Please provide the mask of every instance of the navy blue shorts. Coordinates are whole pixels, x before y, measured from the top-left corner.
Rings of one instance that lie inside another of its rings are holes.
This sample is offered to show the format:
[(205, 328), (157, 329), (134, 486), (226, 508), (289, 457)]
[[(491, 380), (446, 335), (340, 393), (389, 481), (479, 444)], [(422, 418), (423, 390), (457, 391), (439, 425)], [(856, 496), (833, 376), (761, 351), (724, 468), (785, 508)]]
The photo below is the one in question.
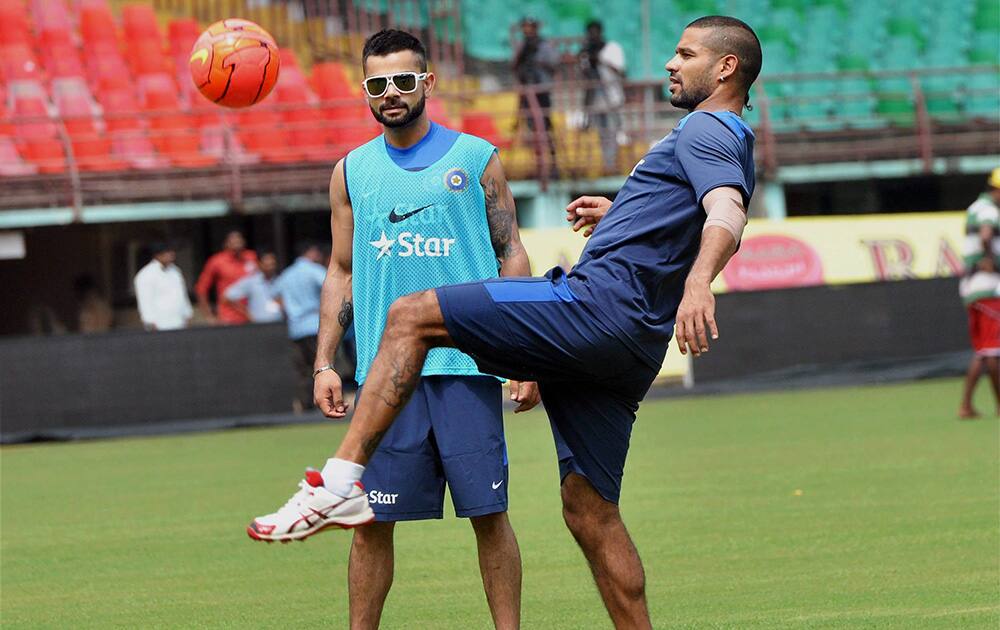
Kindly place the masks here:
[[(362, 480), (378, 522), (442, 518), (445, 484), (449, 487), (456, 513), (459, 517), (471, 517), (507, 511), (508, 464), (503, 429), (501, 384), (496, 378), (484, 376), (426, 376), (421, 378), (412, 397), (387, 432), (365, 470)], [(358, 392), (358, 400), (363, 394), (363, 386)]]
[(635, 413), (658, 372), (625, 346), (601, 321), (576, 300), (558, 267), (545, 278), (503, 278), (438, 288), (436, 292), (447, 329), (457, 347), (474, 358), (482, 372), (513, 379), (537, 381), (555, 439), (562, 480), (571, 472), (584, 475), (606, 500), (617, 503)]

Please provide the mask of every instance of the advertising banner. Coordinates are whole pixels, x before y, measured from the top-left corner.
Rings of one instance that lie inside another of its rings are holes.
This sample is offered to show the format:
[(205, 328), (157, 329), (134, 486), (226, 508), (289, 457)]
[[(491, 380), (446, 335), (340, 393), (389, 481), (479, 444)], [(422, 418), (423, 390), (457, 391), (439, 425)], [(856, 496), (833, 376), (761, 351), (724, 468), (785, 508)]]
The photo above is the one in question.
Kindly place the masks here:
[[(740, 249), (712, 286), (716, 292), (765, 290), (834, 284), (860, 283), (956, 276), (962, 273), (961, 243), (964, 235), (964, 212), (959, 212), (795, 218), (779, 221), (755, 219), (748, 223)], [(523, 229), (522, 238), (532, 264), (533, 274), (538, 275), (556, 265), (569, 269), (577, 259), (587, 240), (568, 228)], [(664, 368), (664, 375), (680, 376), (685, 373), (687, 363), (672, 344)]]

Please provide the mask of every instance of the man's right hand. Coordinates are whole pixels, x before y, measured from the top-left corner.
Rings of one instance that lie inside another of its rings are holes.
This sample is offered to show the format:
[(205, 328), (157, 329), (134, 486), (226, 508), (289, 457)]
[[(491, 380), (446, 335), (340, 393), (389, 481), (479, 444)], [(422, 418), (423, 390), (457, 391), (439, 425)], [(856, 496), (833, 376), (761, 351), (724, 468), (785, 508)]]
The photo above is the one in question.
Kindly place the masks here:
[(343, 400), (342, 381), (337, 372), (331, 369), (319, 373), (314, 380), (314, 402), (327, 418), (345, 418), (349, 405)]
[(605, 197), (589, 196), (580, 196), (566, 207), (566, 220), (571, 223), (573, 231), (578, 231), (585, 226), (589, 226), (583, 233), (583, 237), (589, 237), (593, 232), (597, 224), (603, 217), (611, 206), (613, 202)]

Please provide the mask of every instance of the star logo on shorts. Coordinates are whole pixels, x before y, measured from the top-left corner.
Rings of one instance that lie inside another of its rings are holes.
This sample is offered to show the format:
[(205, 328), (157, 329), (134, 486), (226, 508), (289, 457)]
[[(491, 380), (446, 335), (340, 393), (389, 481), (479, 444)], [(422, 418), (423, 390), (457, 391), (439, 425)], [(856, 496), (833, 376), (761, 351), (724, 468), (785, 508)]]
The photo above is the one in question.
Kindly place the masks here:
[(392, 245), (396, 242), (395, 239), (388, 239), (384, 230), (381, 233), (380, 239), (374, 241), (370, 241), (371, 245), (379, 250), (376, 260), (378, 260), (385, 256), (391, 255), (391, 251)]

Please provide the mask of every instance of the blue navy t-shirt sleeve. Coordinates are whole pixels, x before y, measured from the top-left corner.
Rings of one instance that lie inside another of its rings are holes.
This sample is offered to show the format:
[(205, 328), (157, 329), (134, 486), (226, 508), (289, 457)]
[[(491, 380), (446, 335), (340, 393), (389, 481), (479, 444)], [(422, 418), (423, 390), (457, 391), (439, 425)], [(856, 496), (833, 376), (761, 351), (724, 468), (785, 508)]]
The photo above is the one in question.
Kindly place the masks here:
[(680, 131), (675, 150), (676, 157), (689, 184), (694, 188), (698, 202), (701, 203), (705, 195), (713, 189), (724, 186), (731, 186), (740, 190), (745, 204), (749, 203), (752, 188), (743, 167), (742, 155), (745, 150), (743, 143), (724, 123), (709, 113), (697, 113), (690, 116)]

